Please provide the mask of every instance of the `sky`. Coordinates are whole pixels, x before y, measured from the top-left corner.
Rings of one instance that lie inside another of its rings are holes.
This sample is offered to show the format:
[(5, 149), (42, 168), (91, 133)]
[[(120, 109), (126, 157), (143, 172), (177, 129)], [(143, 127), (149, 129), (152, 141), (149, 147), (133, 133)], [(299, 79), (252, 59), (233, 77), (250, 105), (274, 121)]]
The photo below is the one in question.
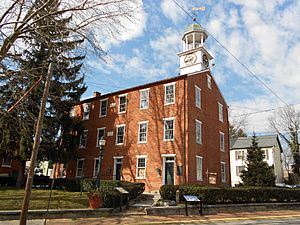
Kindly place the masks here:
[[(250, 135), (254, 132), (258, 134), (273, 133), (272, 129), (268, 124), (268, 118), (278, 113), (278, 108), (288, 104), (293, 104), (300, 110), (300, 0), (200, 0), (196, 1), (184, 0), (175, 0), (190, 14), (211, 34), (206, 41), (206, 47), (214, 58), (212, 62), (216, 65), (211, 68), (212, 74), (218, 85), (229, 107), (231, 121), (238, 121), (244, 114), (248, 114), (244, 128)], [(126, 23), (126, 31), (122, 31), (115, 40), (110, 37), (102, 38), (102, 46), (108, 53), (108, 64), (87, 54), (85, 68), (86, 84), (89, 88), (82, 98), (91, 97), (94, 91), (106, 93), (178, 75), (179, 71), (179, 58), (176, 54), (182, 51), (181, 38), (185, 30), (193, 21), (186, 13), (171, 0), (147, 0), (140, 2), (142, 6), (134, 21)], [(224, 48), (229, 51), (244, 65), (253, 73), (252, 75), (233, 57)], [(271, 91), (266, 88), (256, 79), (253, 74), (266, 85)], [(256, 111), (268, 111), (258, 113)]]

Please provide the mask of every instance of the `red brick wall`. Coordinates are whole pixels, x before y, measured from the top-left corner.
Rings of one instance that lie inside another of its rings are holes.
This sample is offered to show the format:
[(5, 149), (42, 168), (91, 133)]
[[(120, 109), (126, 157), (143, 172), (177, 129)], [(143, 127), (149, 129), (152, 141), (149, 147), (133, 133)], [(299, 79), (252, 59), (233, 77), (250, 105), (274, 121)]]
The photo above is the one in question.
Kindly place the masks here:
[[(188, 101), (189, 107), (188, 118), (188, 128), (189, 132), (188, 143), (188, 159), (189, 171), (188, 182), (191, 183), (208, 184), (206, 173), (207, 169), (211, 173), (217, 173), (217, 185), (223, 185), (225, 186), (230, 185), (229, 165), (228, 126), (227, 106), (213, 78), (211, 79), (212, 83), (212, 89), (208, 88), (207, 79), (207, 75), (211, 76), (209, 72), (202, 73), (188, 76), (188, 90), (189, 96)], [(196, 155), (203, 157), (203, 181), (196, 181)], [(195, 121), (196, 119), (202, 122), (202, 144), (196, 144), (195, 125)], [(201, 109), (197, 108), (195, 104), (195, 84), (201, 89)], [(221, 183), (221, 161), (226, 162), (226, 183)], [(218, 101), (223, 105), (224, 122), (219, 122), (218, 109)], [(225, 134), (225, 152), (220, 151), (220, 131)]]
[[(186, 171), (188, 183), (196, 183), (196, 155), (203, 156), (203, 183), (206, 183), (205, 171), (207, 167), (210, 172), (214, 172), (218, 173), (217, 183), (220, 184), (220, 161), (225, 161), (227, 166), (227, 177), (229, 173), (228, 129), (227, 118), (227, 110), (226, 105), (215, 84), (212, 78), (212, 90), (208, 90), (206, 73), (201, 73), (197, 75), (188, 76), (178, 76), (178, 77), (146, 86), (118, 92), (91, 99), (92, 102), (89, 120), (84, 121), (84, 126), (88, 131), (88, 135), (86, 148), (82, 149), (78, 149), (79, 158), (85, 158), (84, 167), (84, 177), (90, 177), (93, 175), (94, 163), (94, 158), (98, 158), (99, 154), (99, 149), (96, 145), (97, 135), (97, 128), (105, 127), (106, 138), (106, 145), (104, 148), (104, 157), (102, 167), (102, 179), (113, 179), (114, 156), (123, 156), (122, 165), (122, 179), (129, 181), (145, 182), (147, 191), (158, 190), (162, 184), (162, 174), (159, 175), (156, 171), (156, 166), (163, 172), (163, 159), (162, 154), (176, 154), (174, 171), (175, 179), (175, 184), (179, 184), (184, 183), (184, 176), (178, 176), (176, 170), (177, 166), (184, 166), (184, 142), (185, 128), (188, 134), (186, 137)], [(175, 122), (175, 141), (164, 141), (163, 138), (164, 133), (163, 118), (176, 117)], [(175, 89), (175, 104), (168, 105), (164, 105), (164, 84), (173, 82), (176, 82)], [(136, 179), (136, 171), (137, 155), (147, 155), (146, 164), (146, 179)], [(138, 121), (148, 121), (148, 130), (147, 143), (138, 143)], [(149, 102), (149, 108), (140, 110), (140, 89), (150, 88)], [(116, 145), (116, 125), (126, 124), (125, 131), (125, 141), (124, 145)], [(118, 114), (118, 95), (127, 93), (127, 106), (126, 113)], [(195, 140), (195, 119), (202, 121), (202, 139), (203, 143), (200, 147)], [(108, 98), (108, 112), (106, 117), (99, 118), (100, 99)], [(195, 107), (195, 84), (201, 88), (202, 106), (200, 110)], [(76, 161), (72, 161), (68, 163), (67, 177), (71, 178), (75, 177), (76, 169)], [(221, 153), (219, 147), (219, 131), (225, 132), (225, 153)], [(224, 123), (218, 122), (218, 101), (222, 103), (224, 107)], [(80, 115), (82, 110), (79, 105), (75, 111)], [(109, 107), (111, 103), (116, 103), (116, 107)], [(113, 136), (107, 136), (107, 132), (113, 132)], [(186, 112), (186, 125), (183, 117)], [(229, 185), (230, 181), (228, 176), (227, 182)], [(184, 103), (186, 107), (184, 111)]]

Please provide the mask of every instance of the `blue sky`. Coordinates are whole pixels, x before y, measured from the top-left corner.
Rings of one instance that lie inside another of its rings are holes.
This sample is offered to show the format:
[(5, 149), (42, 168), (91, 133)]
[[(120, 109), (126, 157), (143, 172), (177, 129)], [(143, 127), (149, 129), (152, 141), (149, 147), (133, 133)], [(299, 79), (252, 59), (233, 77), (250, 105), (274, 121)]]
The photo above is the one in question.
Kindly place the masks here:
[[(220, 42), (288, 104), (300, 104), (300, 0), (207, 0), (191, 1), (177, 0), (178, 4), (182, 5), (184, 9), (195, 16), (200, 24)], [(84, 94), (84, 98), (90, 97), (94, 91), (106, 93), (178, 75), (179, 69), (179, 60), (177, 53), (182, 50), (181, 39), (183, 33), (187, 26), (194, 22), (171, 0), (146, 0), (141, 2), (142, 6), (133, 23), (126, 22), (126, 30), (119, 34), (116, 39), (106, 36), (102, 40), (104, 48), (109, 54), (109, 63), (106, 64), (91, 56), (87, 57), (85, 66), (86, 82), (89, 90)], [(230, 120), (238, 120), (241, 114), (279, 107), (285, 105), (276, 96), (266, 89), (251, 75), (210, 36), (207, 41), (206, 46), (213, 56), (215, 65), (212, 69), (212, 73), (220, 88), (230, 108)], [(271, 111), (267, 113), (260, 113), (249, 115), (245, 129), (250, 133), (254, 131), (258, 133), (272, 131), (266, 120), (277, 111)], [(193, 10), (204, 6), (205, 10)]]

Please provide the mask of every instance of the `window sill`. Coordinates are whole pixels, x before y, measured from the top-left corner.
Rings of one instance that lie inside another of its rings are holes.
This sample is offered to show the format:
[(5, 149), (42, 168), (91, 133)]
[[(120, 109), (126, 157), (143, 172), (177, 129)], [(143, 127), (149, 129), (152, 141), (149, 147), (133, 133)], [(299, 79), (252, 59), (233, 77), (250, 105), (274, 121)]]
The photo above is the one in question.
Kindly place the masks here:
[(139, 110), (146, 110), (150, 108), (148, 107), (146, 108), (139, 108)]
[(123, 143), (116, 143), (117, 146), (121, 146), (125, 144)]
[(176, 103), (174, 102), (170, 103), (164, 103), (165, 106), (171, 105)]
[(134, 179), (139, 179), (139, 180), (143, 179), (147, 179), (144, 177), (137, 177)]
[(13, 167), (10, 165), (1, 165), (1, 167), (9, 168)]
[(103, 115), (101, 116), (98, 117), (101, 118), (108, 116), (106, 115)]
[(127, 112), (125, 111), (121, 111), (123, 112), (118, 112), (118, 114), (123, 114)]
[(172, 142), (176, 140), (174, 139), (165, 139), (162, 141), (167, 142)]
[(147, 144), (147, 141), (140, 141), (142, 142), (138, 141), (138, 144)]

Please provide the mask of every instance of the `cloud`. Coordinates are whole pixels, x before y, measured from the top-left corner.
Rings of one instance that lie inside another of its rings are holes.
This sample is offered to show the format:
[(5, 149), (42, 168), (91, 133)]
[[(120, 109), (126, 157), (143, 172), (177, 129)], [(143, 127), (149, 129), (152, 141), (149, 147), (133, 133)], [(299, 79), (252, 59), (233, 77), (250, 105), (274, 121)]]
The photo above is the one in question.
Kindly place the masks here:
[[(183, 19), (185, 15), (184, 11), (177, 6), (172, 0), (163, 0), (160, 5), (164, 15), (174, 23), (176, 23)], [(184, 6), (185, 2), (181, 0), (177, 0), (177, 1), (179, 5)]]

